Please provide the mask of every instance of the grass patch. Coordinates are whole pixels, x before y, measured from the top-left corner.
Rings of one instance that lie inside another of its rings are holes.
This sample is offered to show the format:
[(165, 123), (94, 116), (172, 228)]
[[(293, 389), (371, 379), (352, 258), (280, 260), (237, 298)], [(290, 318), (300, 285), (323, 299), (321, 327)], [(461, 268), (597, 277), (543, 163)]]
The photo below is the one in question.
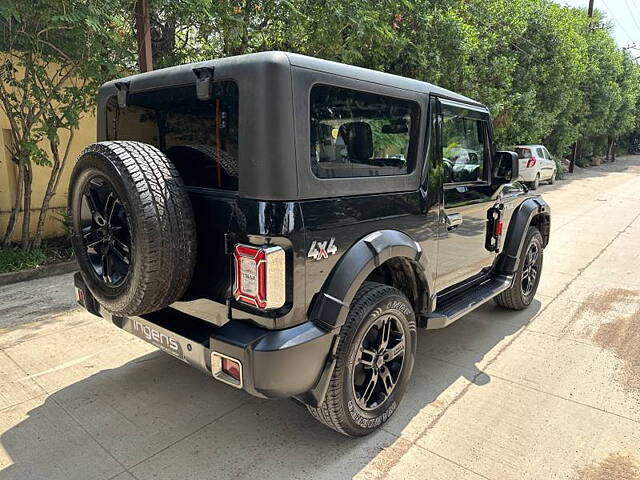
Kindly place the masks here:
[(0, 247), (0, 273), (6, 273), (35, 268), (46, 265), (63, 262), (69, 260), (73, 257), (71, 246), (67, 238), (58, 238), (56, 239), (45, 240), (40, 248), (26, 250), (16, 246)]

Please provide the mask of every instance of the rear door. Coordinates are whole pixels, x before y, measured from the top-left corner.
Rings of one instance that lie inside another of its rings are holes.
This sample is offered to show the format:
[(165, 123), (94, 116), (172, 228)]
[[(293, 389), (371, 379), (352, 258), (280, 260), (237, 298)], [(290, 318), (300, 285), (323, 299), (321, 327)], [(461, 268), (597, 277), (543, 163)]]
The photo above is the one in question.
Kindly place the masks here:
[(495, 204), (490, 183), (491, 134), (488, 110), (455, 102), (439, 100), (440, 132), (440, 157), (443, 179), (443, 205), (438, 249), (437, 290), (441, 290), (474, 276), (492, 265), (495, 255), (485, 248), (485, 241), (487, 218), (487, 211)]

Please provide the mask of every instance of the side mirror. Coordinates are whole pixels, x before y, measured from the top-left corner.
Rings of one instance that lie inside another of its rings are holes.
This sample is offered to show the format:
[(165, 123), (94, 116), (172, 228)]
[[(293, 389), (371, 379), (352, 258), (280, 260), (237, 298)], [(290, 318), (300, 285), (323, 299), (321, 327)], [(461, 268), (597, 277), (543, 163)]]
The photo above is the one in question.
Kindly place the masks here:
[(494, 155), (493, 162), (493, 179), (494, 183), (498, 184), (511, 183), (519, 180), (519, 160), (517, 154), (511, 151), (499, 151)]

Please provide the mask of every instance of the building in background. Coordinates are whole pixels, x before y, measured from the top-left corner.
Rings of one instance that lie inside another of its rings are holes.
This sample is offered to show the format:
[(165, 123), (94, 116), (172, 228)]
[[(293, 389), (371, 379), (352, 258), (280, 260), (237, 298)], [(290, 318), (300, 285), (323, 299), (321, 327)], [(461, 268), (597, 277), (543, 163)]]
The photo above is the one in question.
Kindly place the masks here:
[[(75, 133), (71, 147), (68, 161), (63, 172), (56, 195), (52, 198), (49, 209), (49, 213), (44, 229), (44, 238), (50, 238), (62, 235), (64, 230), (61, 220), (66, 208), (69, 177), (79, 153), (89, 144), (95, 142), (96, 136), (96, 123), (95, 112), (86, 114), (80, 121), (80, 127)], [(9, 217), (14, 205), (17, 183), (18, 168), (11, 158), (11, 137), (9, 120), (1, 109), (0, 112), (0, 238), (4, 235)], [(39, 211), (51, 170), (50, 167), (33, 165), (33, 188), (32, 201), (31, 232), (35, 232)], [(20, 212), (12, 238), (17, 241), (20, 237), (22, 221), (22, 216)], [(66, 145), (69, 132), (61, 131), (61, 145)], [(50, 149), (47, 141), (43, 141), (40, 145), (45, 152), (50, 153)]]

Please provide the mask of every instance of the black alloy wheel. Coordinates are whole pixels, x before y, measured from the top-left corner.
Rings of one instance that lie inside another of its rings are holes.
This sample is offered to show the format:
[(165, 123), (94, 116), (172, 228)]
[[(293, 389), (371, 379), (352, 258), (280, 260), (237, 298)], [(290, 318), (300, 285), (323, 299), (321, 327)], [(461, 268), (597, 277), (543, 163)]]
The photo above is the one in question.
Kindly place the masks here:
[(406, 345), (406, 337), (403, 326), (397, 317), (393, 315), (388, 315), (379, 318), (376, 322), (371, 325), (363, 337), (359, 347), (357, 358), (352, 371), (354, 397), (358, 406), (366, 411), (374, 410), (384, 403), (393, 392), (403, 368)]
[(97, 175), (88, 181), (82, 194), (80, 221), (82, 240), (86, 253), (94, 273), (109, 287), (118, 287), (126, 280), (131, 262), (131, 233), (128, 219), (125, 209), (114, 188), (105, 177)]
[(506, 290), (497, 295), (494, 300), (497, 304), (509, 309), (516, 310), (521, 310), (527, 308), (533, 300), (539, 284), (541, 277), (543, 262), (543, 256), (544, 242), (540, 231), (534, 226), (530, 226), (527, 232), (524, 242), (523, 252), (520, 256), (517, 272), (514, 272), (514, 278), (511, 286)]
[(538, 258), (540, 254), (539, 246), (536, 242), (531, 242), (525, 256), (525, 258), (522, 270), (521, 285), (522, 293), (526, 298), (530, 295), (537, 284), (536, 282), (539, 271)]

